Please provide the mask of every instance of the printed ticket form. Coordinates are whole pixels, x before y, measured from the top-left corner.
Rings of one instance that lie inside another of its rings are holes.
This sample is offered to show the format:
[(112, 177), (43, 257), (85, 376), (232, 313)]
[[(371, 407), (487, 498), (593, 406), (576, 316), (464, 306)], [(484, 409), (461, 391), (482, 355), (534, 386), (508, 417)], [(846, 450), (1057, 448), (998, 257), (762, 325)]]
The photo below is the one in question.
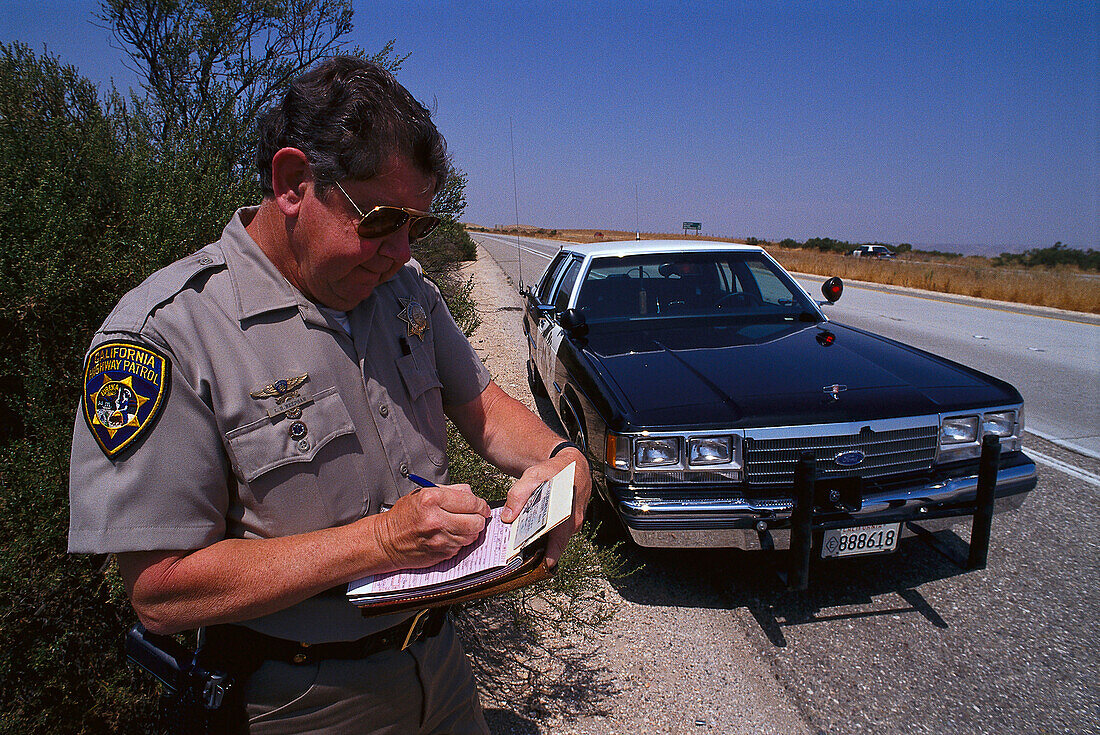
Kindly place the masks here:
[(473, 575), (522, 563), (522, 549), (540, 538), (571, 515), (575, 463), (571, 463), (554, 477), (542, 483), (531, 496), (517, 518), (508, 525), (500, 520), (501, 508), (494, 508), (488, 524), (477, 540), (460, 551), (455, 557), (430, 567), (402, 570), (366, 577), (349, 584), (347, 595), (352, 602), (402, 597), (410, 591), (437, 587), (444, 589), (459, 585)]

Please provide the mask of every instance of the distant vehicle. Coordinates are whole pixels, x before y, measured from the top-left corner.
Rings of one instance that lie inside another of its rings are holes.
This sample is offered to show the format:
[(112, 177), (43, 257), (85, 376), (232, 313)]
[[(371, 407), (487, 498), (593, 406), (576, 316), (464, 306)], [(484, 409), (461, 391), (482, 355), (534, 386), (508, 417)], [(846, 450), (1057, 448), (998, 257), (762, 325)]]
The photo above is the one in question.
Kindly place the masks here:
[(863, 245), (852, 251), (849, 255), (855, 257), (868, 257), (882, 259), (891, 259), (896, 258), (896, 253), (888, 247), (884, 245)]
[[(563, 247), (534, 288), (524, 289), (529, 381), (533, 392), (549, 396), (568, 434), (590, 457), (598, 499), (637, 544), (648, 547), (789, 548), (797, 464), (808, 452), (816, 466), (811, 524), (813, 548), (823, 557), (892, 551), (913, 520), (932, 530), (974, 516), (982, 436), (999, 436), (1001, 450), (993, 511), (1015, 510), (1036, 483), (1035, 464), (1022, 452), (1023, 402), (1016, 388), (989, 375), (874, 334), (829, 322), (819, 306), (762, 248), (718, 242), (630, 241)], [(822, 293), (833, 302), (843, 291), (839, 279), (829, 279)]]

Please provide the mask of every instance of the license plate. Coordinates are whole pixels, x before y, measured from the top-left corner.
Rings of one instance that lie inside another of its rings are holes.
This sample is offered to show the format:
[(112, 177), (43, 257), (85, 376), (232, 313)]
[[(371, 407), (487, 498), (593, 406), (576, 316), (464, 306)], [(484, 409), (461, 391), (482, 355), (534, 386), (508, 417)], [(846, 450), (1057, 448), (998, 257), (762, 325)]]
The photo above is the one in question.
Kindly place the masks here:
[(890, 552), (896, 549), (899, 532), (899, 523), (824, 530), (821, 554), (822, 558), (839, 557), (877, 553)]

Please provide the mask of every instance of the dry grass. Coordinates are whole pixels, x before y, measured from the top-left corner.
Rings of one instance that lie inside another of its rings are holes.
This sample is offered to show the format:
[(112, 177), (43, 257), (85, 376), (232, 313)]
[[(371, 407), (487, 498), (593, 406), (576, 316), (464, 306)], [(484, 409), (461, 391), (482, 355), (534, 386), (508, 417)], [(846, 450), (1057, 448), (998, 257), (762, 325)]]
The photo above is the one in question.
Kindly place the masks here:
[[(860, 259), (814, 250), (784, 248), (775, 243), (759, 243), (787, 269), (791, 271), (908, 287), (995, 300), (1100, 314), (1100, 276), (1069, 268), (1047, 269), (1022, 269), (1017, 266), (994, 266), (988, 258), (974, 256), (943, 259), (924, 253), (910, 253), (895, 260)], [(584, 243), (635, 239), (636, 232), (608, 230), (556, 230), (521, 225), (519, 234), (550, 239)], [(641, 233), (641, 239), (711, 240), (744, 243), (744, 239), (723, 238), (663, 233)], [(517, 233), (514, 227), (502, 231), (512, 234)], [(471, 230), (484, 229), (468, 225)]]
[[(900, 259), (889, 261), (852, 258), (837, 254), (772, 246), (767, 249), (787, 270), (822, 275), (837, 275), (843, 278), (887, 284), (1002, 301), (1044, 306), (1081, 312), (1100, 313), (1100, 278), (1068, 269), (1026, 269), (993, 266), (983, 258), (965, 258), (948, 262)], [(986, 261), (976, 265), (973, 261)]]

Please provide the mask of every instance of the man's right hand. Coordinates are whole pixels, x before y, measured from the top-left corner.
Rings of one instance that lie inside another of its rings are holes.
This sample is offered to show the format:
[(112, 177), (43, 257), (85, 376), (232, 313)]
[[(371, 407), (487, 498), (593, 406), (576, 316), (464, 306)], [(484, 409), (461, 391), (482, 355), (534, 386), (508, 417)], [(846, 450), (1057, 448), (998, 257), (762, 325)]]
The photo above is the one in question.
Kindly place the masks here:
[(461, 549), (474, 542), (484, 529), (490, 517), (490, 510), (487, 502), (474, 494), (468, 484), (424, 488), (400, 498), (390, 510), (375, 516), (379, 546), (393, 565), (393, 569), (410, 569), (426, 567), (454, 557)]

